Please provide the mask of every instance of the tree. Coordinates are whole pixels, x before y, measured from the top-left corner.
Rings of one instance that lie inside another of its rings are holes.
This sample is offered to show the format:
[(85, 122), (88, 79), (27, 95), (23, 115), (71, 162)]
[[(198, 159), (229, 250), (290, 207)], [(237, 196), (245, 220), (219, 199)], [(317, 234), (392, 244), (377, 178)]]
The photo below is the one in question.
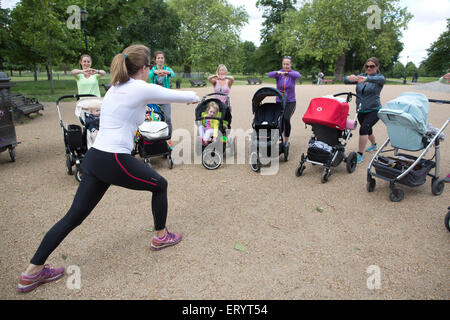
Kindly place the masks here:
[(156, 51), (164, 51), (166, 60), (170, 63), (178, 63), (177, 38), (180, 26), (180, 21), (174, 9), (168, 7), (167, 3), (163, 0), (150, 0), (147, 8), (143, 8), (142, 17), (125, 28), (122, 29), (119, 36), (124, 46), (128, 46), (134, 43), (138, 42), (147, 46), (151, 49), (152, 53)]
[(279, 46), (284, 51), (294, 52), (299, 59), (304, 60), (312, 57), (319, 61), (321, 60), (334, 66), (336, 79), (342, 80), (345, 68), (346, 56), (354, 50), (357, 56), (365, 59), (371, 56), (378, 56), (383, 66), (391, 64), (398, 53), (398, 40), (401, 35), (401, 30), (405, 27), (412, 16), (403, 8), (398, 7), (398, 0), (306, 0), (299, 10), (288, 10), (283, 17), (282, 23), (277, 26), (274, 32), (274, 36)]
[(403, 78), (405, 74), (405, 66), (400, 62), (398, 62), (394, 64), (392, 71), (392, 76), (395, 78)]
[(256, 4), (258, 8), (263, 9), (263, 14), (264, 22), (262, 23), (263, 27), (261, 31), (261, 38), (262, 42), (255, 55), (259, 73), (262, 74), (270, 70), (274, 70), (280, 68), (282, 56), (288, 52), (282, 52), (282, 48), (279, 47), (277, 42), (273, 37), (274, 30), (278, 25), (282, 23), (283, 16), (286, 12), (295, 8), (294, 6), (297, 2), (297, 0), (258, 0)]
[(450, 71), (450, 17), (447, 21), (447, 30), (441, 34), (437, 40), (427, 49), (428, 57), (423, 61), (423, 65), (426, 71), (432, 74), (437, 76), (442, 75)]
[(226, 58), (231, 57), (240, 42), (239, 38), (240, 30), (244, 24), (248, 19), (248, 15), (242, 7), (235, 7), (231, 5), (225, 0), (169, 0), (169, 6), (176, 11), (180, 20), (181, 24), (178, 40), (178, 44), (180, 59), (184, 66), (184, 72), (190, 73), (192, 68), (205, 68), (212, 71), (216, 69), (222, 55), (223, 54)]

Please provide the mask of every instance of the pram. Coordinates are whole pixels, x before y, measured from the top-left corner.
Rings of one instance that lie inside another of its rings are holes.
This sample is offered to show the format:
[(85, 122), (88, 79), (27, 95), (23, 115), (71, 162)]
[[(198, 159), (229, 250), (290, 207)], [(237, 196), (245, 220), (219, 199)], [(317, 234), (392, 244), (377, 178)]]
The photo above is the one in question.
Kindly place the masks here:
[[(296, 169), (295, 173), (297, 177), (301, 176), (305, 168), (305, 162), (325, 166), (321, 178), (321, 183), (326, 183), (331, 173), (331, 167), (337, 167), (342, 161), (346, 161), (346, 168), (348, 173), (354, 172), (357, 164), (357, 153), (351, 152), (347, 157), (345, 153), (345, 148), (349, 140), (352, 136), (352, 130), (356, 129), (357, 124), (356, 120), (359, 109), (358, 106), (353, 120), (347, 119), (349, 112), (349, 103), (352, 97), (356, 95), (351, 92), (337, 93), (333, 96), (312, 99), (309, 106), (302, 119), (305, 125), (311, 125), (313, 133), (309, 141), (309, 147), (306, 155), (302, 153), (299, 165)], [(346, 95), (347, 99), (335, 98), (342, 95)]]
[[(234, 140), (228, 138), (227, 134), (231, 124), (232, 118), (228, 96), (221, 93), (212, 93), (204, 96), (201, 101), (197, 106), (195, 110), (196, 136), (194, 143), (194, 148), (197, 155), (202, 155), (202, 165), (209, 170), (218, 169), (223, 162), (223, 156), (228, 148), (230, 151), (230, 155), (234, 155)], [(218, 121), (217, 134), (218, 134), (214, 141), (205, 145), (201, 142), (202, 138), (199, 135), (199, 126), (202, 126), (204, 121), (208, 119)], [(216, 117), (208, 117), (206, 112), (207, 106), (213, 100), (219, 107), (219, 111)], [(227, 96), (226, 104), (215, 97), (211, 99), (211, 96), (216, 96), (219, 95)]]
[[(90, 104), (98, 104), (102, 99), (90, 94), (77, 95), (67, 95), (59, 97), (56, 102), (60, 125), (62, 130), (65, 148), (66, 170), (67, 174), (71, 175), (73, 174), (78, 182), (81, 182), (82, 176), (82, 172), (80, 168), (85, 154), (87, 151), (87, 133), (84, 124), (84, 111), (88, 111)], [(79, 119), (82, 126), (75, 124), (70, 124), (64, 125), (61, 114), (59, 103), (65, 99), (73, 99), (74, 97), (77, 101), (75, 110), (75, 114)], [(88, 97), (90, 98), (80, 100), (80, 98), (85, 98)], [(73, 166), (75, 166), (75, 170), (72, 170)]]
[(146, 120), (139, 127), (135, 139), (135, 147), (131, 155), (139, 154), (142, 159), (151, 166), (150, 158), (155, 157), (162, 156), (168, 160), (168, 165), (169, 169), (172, 169), (174, 164), (171, 156), (172, 150), (168, 143), (171, 138), (171, 133), (167, 124), (165, 121), (165, 117), (164, 112), (160, 109), (159, 105), (153, 104), (148, 104), (147, 109)]
[[(253, 131), (250, 138), (249, 155), (250, 164), (251, 168), (254, 172), (258, 172), (261, 168), (262, 164), (269, 161), (271, 157), (278, 156), (283, 153), (285, 162), (289, 159), (289, 148), (284, 147), (282, 120), (286, 105), (286, 95), (275, 88), (271, 87), (264, 87), (256, 91), (252, 99), (252, 112), (254, 116), (252, 124)], [(267, 97), (278, 97), (282, 103), (272, 102), (262, 102)], [(273, 151), (279, 141), (279, 145), (278, 154), (273, 155)]]
[[(443, 137), (442, 133), (450, 121), (449, 117), (439, 130), (427, 124), (429, 102), (450, 104), (450, 101), (429, 99), (424, 94), (409, 92), (405, 92), (395, 99), (388, 102), (385, 107), (378, 112), (378, 116), (386, 126), (388, 131), (388, 137), (369, 163), (367, 174), (367, 183), (366, 188), (368, 192), (373, 192), (377, 183), (374, 177), (388, 181), (390, 189), (389, 197), (392, 202), (400, 202), (404, 197), (404, 191), (395, 185), (399, 183), (411, 187), (415, 187), (425, 184), (427, 175), (432, 177), (431, 190), (434, 195), (439, 195), (443, 192), (445, 183), (443, 179), (439, 179), (440, 153), (440, 141)], [(426, 154), (434, 144), (435, 154), (429, 159), (424, 158)], [(415, 151), (422, 151), (419, 156), (402, 153), (398, 150)], [(385, 150), (390, 142), (393, 149)], [(433, 167), (435, 174), (429, 174)], [(390, 156), (381, 155), (390, 152)], [(375, 172), (371, 171), (373, 166)]]

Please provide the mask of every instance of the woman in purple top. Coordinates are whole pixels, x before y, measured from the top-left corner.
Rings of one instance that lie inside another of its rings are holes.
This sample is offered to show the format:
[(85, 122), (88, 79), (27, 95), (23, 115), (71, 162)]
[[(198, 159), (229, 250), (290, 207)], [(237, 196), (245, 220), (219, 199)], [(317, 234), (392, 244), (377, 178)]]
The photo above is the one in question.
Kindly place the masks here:
[[(273, 71), (268, 73), (268, 77), (275, 78), (276, 80), (276, 88), (281, 92), (286, 94), (287, 101), (285, 111), (283, 117), (283, 130), (284, 136), (285, 148), (289, 148), (289, 139), (291, 128), (290, 119), (295, 111), (296, 107), (295, 85), (297, 80), (301, 77), (300, 73), (292, 69), (292, 60), (290, 56), (284, 56), (282, 62), (282, 69), (278, 71)], [(279, 98), (277, 96), (277, 102), (281, 102)]]

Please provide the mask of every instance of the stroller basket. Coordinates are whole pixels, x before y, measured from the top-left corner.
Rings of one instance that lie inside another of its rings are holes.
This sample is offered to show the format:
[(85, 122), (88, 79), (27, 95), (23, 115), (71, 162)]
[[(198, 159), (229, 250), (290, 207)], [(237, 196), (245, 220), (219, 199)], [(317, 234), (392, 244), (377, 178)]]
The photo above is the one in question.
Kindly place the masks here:
[(69, 124), (67, 127), (66, 132), (67, 138), (67, 142), (70, 148), (73, 149), (81, 148), (83, 145), (83, 141), (82, 130), (80, 126), (79, 125)]
[[(414, 162), (417, 158), (412, 156), (403, 154), (398, 155), (411, 160), (404, 160), (396, 158), (386, 157), (381, 156), (372, 164), (375, 168), (376, 174), (389, 179), (394, 179), (400, 175), (410, 167), (410, 164)], [(423, 159), (418, 165), (405, 176), (399, 180), (399, 183), (412, 187), (420, 186), (426, 182), (426, 178), (430, 170), (435, 167), (435, 162), (429, 160)]]

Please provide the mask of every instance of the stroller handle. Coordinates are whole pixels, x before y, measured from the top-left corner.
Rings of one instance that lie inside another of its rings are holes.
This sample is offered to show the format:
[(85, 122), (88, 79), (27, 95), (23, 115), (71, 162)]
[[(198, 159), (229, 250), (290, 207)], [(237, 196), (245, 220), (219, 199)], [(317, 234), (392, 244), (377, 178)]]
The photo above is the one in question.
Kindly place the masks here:
[(443, 100), (433, 99), (429, 99), (428, 101), (433, 103), (442, 104), (450, 104), (450, 100)]
[(60, 101), (65, 99), (72, 98), (76, 98), (78, 100), (82, 97), (98, 97), (92, 94), (73, 94), (71, 95), (66, 95), (62, 96), (57, 99), (56, 104), (59, 104)]
[(347, 102), (350, 102), (352, 98), (352, 96), (359, 98), (360, 98), (359, 96), (351, 92), (343, 92), (339, 93), (332, 95), (335, 97), (343, 95), (347, 95)]

